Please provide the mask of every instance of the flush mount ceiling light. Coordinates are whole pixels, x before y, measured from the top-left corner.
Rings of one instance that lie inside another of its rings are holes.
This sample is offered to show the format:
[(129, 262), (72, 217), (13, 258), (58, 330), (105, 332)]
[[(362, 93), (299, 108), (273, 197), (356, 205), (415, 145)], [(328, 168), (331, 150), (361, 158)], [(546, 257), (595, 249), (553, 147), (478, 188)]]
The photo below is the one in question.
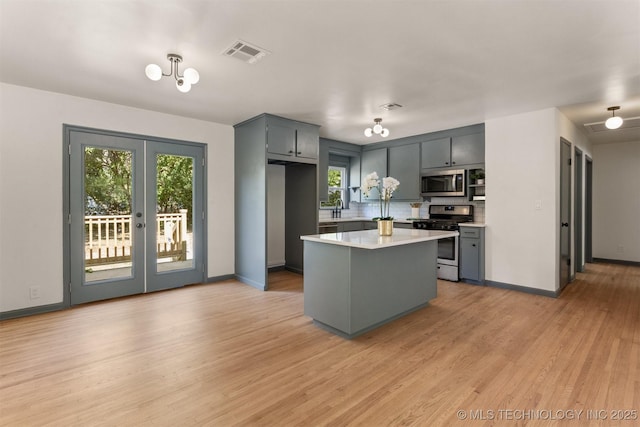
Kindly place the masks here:
[(615, 111), (620, 109), (620, 107), (618, 106), (614, 106), (607, 108), (608, 111), (612, 111), (612, 117), (608, 118), (605, 123), (605, 126), (609, 129), (617, 129), (622, 125), (623, 121), (622, 117), (616, 116), (615, 115)]
[(188, 68), (184, 71), (184, 75), (179, 75), (179, 63), (183, 62), (182, 56), (175, 54), (168, 54), (167, 58), (171, 63), (171, 69), (168, 74), (164, 73), (159, 65), (153, 64), (146, 65), (145, 72), (146, 76), (151, 80), (156, 81), (160, 80), (164, 76), (174, 76), (176, 81), (176, 86), (179, 91), (185, 93), (190, 91), (192, 85), (198, 83), (199, 79), (199, 73), (193, 68)]
[(382, 136), (383, 137), (387, 137), (389, 134), (389, 130), (385, 128), (383, 128), (381, 124), (382, 118), (375, 118), (374, 121), (375, 125), (371, 128), (367, 128), (364, 132), (365, 136), (370, 137), (374, 134), (377, 134)]

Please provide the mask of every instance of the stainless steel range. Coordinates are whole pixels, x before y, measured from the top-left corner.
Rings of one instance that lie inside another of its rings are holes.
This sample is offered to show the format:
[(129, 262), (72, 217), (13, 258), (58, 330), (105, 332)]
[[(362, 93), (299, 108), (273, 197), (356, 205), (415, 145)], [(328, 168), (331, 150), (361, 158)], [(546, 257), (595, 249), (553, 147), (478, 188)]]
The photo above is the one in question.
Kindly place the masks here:
[[(413, 221), (413, 227), (417, 229), (436, 230), (448, 230), (459, 231), (459, 223), (469, 222), (473, 222), (473, 205), (429, 205), (429, 219), (423, 220)], [(459, 276), (458, 272), (459, 264), (459, 237), (452, 237), (438, 240), (438, 278), (453, 281), (459, 281)]]

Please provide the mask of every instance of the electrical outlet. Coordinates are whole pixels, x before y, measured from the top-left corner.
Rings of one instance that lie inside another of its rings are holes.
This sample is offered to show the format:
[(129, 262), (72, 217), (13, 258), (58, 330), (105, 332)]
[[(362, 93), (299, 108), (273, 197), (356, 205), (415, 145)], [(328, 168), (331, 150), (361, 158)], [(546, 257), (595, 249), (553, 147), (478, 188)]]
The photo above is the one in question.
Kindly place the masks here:
[(535, 206), (535, 210), (541, 210), (542, 208), (542, 200), (537, 199), (534, 204)]
[(41, 297), (41, 288), (38, 286), (31, 286), (29, 289), (30, 300), (31, 299), (37, 299)]

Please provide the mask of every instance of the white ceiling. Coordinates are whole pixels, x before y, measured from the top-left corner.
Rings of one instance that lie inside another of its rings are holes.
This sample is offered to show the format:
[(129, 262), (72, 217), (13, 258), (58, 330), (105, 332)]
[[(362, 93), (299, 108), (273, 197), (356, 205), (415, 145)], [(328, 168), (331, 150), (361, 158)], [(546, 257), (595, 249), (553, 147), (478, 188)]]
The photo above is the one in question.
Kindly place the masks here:
[[(621, 105), (620, 117), (640, 117), (640, 0), (478, 0), (474, 1), (294, 0), (290, 1), (248, 0), (0, 0), (0, 78), (3, 82), (233, 125), (264, 112), (321, 125), (321, 136), (361, 144), (381, 140), (364, 137), (362, 131), (380, 116), (395, 138), (483, 122), (491, 118), (558, 106), (576, 125), (606, 120), (608, 106)], [(169, 77), (155, 83), (145, 78), (144, 67), (153, 62), (168, 70), (167, 52), (184, 56), (184, 66), (197, 68), (202, 80), (187, 94), (179, 93)], [(221, 55), (238, 38), (273, 52), (254, 65)], [(617, 130), (589, 136), (594, 143), (640, 139), (640, 128), (631, 131)], [(405, 107), (387, 112), (378, 106), (392, 101)]]

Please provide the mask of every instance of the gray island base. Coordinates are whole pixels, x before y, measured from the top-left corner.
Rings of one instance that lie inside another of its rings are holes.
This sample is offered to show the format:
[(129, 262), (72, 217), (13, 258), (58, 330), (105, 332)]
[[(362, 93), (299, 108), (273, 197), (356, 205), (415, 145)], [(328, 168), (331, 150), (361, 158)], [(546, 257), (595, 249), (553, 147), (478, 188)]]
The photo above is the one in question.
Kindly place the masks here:
[(394, 229), (393, 236), (378, 236), (377, 229), (344, 233), (332, 233), (300, 237), (304, 242), (304, 314), (311, 317), (316, 325), (340, 336), (351, 339), (423, 307), (437, 295), (437, 239), (456, 236), (459, 232), (428, 230)]

